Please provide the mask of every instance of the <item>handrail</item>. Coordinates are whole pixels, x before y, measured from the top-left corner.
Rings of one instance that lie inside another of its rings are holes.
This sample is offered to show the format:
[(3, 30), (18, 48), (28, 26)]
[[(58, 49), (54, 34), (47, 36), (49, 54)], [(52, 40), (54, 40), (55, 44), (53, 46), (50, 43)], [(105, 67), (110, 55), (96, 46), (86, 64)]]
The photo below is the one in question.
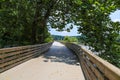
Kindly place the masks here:
[(78, 57), (82, 67), (84, 73), (87, 80), (120, 80), (120, 69), (116, 67), (108, 62), (97, 56), (90, 51), (85, 49), (82, 47), (76, 44), (70, 43), (65, 43), (66, 46), (75, 52)]
[(0, 73), (1, 73), (13, 67), (22, 63), (35, 57), (40, 55), (42, 53), (49, 49), (52, 44), (52, 42), (50, 43), (40, 44), (34, 45), (22, 46), (18, 47), (6, 48), (0, 49)]

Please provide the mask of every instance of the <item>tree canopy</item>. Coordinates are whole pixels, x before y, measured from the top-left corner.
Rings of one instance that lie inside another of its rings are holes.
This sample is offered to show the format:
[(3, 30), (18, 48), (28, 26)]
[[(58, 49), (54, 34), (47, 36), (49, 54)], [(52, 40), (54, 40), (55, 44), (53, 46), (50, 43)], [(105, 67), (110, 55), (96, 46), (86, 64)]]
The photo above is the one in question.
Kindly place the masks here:
[(120, 51), (118, 50), (120, 46), (119, 41), (117, 41), (118, 37), (120, 34), (120, 23), (118, 22), (112, 22), (109, 16), (111, 12), (115, 11), (116, 9), (120, 9), (120, 1), (118, 0), (0, 0), (0, 44), (1, 46), (10, 45), (18, 45), (33, 44), (42, 43), (50, 40), (46, 39), (46, 38), (50, 36), (48, 31), (50, 25), (52, 28), (56, 28), (57, 31), (64, 30), (70, 31), (71, 28), (72, 30), (73, 25), (72, 25), (67, 28), (65, 28), (65, 24), (71, 23), (79, 26), (78, 32), (85, 36), (85, 43), (90, 46), (94, 47), (94, 50), (100, 52), (101, 54), (100, 56), (119, 67), (120, 67)]

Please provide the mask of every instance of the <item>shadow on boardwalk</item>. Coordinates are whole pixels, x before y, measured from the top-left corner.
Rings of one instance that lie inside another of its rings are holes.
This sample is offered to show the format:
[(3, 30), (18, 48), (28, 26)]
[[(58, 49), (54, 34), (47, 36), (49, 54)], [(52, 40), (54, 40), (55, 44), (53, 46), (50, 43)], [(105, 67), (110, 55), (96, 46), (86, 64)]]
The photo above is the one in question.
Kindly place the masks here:
[(73, 55), (71, 51), (61, 44), (57, 42), (54, 42), (53, 46), (49, 49), (49, 51), (44, 54), (28, 61), (7, 71), (1, 74), (0, 75), (0, 80), (85, 80), (81, 67), (78, 62), (75, 55), (74, 54)]
[(56, 62), (65, 63), (71, 65), (75, 65), (79, 66), (79, 63), (75, 54), (73, 53), (67, 48), (63, 45), (57, 42), (54, 42), (54, 43), (51, 48), (50, 48), (48, 52), (45, 53), (43, 57), (47, 59), (43, 61), (45, 62), (49, 62), (48, 61), (52, 62)]

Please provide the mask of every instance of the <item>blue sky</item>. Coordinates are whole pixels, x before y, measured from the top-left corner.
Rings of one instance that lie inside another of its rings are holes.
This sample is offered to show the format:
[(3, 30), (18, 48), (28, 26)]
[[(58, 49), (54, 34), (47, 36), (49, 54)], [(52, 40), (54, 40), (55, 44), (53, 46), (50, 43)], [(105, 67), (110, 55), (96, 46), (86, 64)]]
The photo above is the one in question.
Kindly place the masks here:
[(78, 26), (75, 26), (74, 24), (73, 29), (70, 30), (70, 32), (65, 31), (61, 31), (60, 33), (60, 31), (56, 31), (56, 29), (50, 29), (50, 33), (54, 35), (58, 35), (67, 36), (76, 36), (81, 34), (78, 34), (77, 30)]
[[(55, 30), (56, 29), (50, 29), (50, 33), (53, 35), (57, 35), (68, 36), (76, 36), (81, 34), (78, 34), (77, 29), (78, 26), (73, 26), (73, 28), (70, 32), (64, 31), (60, 32)], [(110, 17), (113, 22), (119, 21), (120, 23), (120, 10), (117, 10), (113, 13), (111, 13)]]
[(117, 22), (115, 21), (119, 21), (120, 23), (120, 10), (117, 10), (113, 13), (111, 13), (110, 17), (112, 21)]

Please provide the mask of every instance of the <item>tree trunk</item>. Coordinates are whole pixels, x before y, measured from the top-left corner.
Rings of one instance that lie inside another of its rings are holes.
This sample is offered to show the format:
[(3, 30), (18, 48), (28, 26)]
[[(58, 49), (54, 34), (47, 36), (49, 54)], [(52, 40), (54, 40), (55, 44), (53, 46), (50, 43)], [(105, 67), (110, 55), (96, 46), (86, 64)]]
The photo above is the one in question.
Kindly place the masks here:
[(39, 27), (41, 27), (41, 31), (43, 31), (42, 35), (41, 33), (41, 38), (40, 43), (43, 43), (45, 41), (45, 37), (48, 32), (46, 31), (47, 27), (46, 25), (47, 23), (47, 19), (49, 18), (51, 11), (53, 8), (55, 4), (53, 4), (57, 2), (56, 1), (52, 2), (53, 1), (50, 1), (50, 5), (49, 5), (47, 10), (42, 21), (40, 22), (41, 26)]
[(38, 17), (40, 16), (39, 13), (39, 5), (42, 3), (38, 2), (36, 4), (36, 9), (34, 19), (32, 25), (32, 27), (31, 30), (32, 28), (31, 32), (32, 30), (31, 34), (32, 32), (31, 36), (31, 40), (32, 44), (35, 44), (37, 42), (36, 37), (37, 29)]
[[(36, 6), (36, 12), (35, 12), (34, 20), (32, 25), (32, 37), (31, 37), (31, 40), (34, 45), (35, 43), (43, 43), (45, 39), (45, 35), (46, 35), (46, 28), (48, 27), (46, 25), (47, 24), (47, 20), (49, 17), (52, 9), (52, 10), (55, 4), (54, 3), (56, 3), (56, 0), (54, 2), (50, 0), (49, 5), (45, 5), (48, 7), (46, 13), (44, 14), (44, 16), (41, 16), (41, 14), (40, 14), (40, 9), (41, 9), (45, 7), (42, 7), (40, 5), (42, 5), (42, 1), (39, 2), (38, 1)], [(37, 30), (38, 28), (37, 28), (38, 27), (37, 25), (40, 24), (39, 28), (40, 28), (41, 34), (38, 34), (38, 35), (40, 35), (40, 37), (37, 36)], [(40, 18), (39, 21), (38, 18)], [(40, 42), (37, 42), (40, 41)], [(40, 17), (41, 17), (41, 18)]]

